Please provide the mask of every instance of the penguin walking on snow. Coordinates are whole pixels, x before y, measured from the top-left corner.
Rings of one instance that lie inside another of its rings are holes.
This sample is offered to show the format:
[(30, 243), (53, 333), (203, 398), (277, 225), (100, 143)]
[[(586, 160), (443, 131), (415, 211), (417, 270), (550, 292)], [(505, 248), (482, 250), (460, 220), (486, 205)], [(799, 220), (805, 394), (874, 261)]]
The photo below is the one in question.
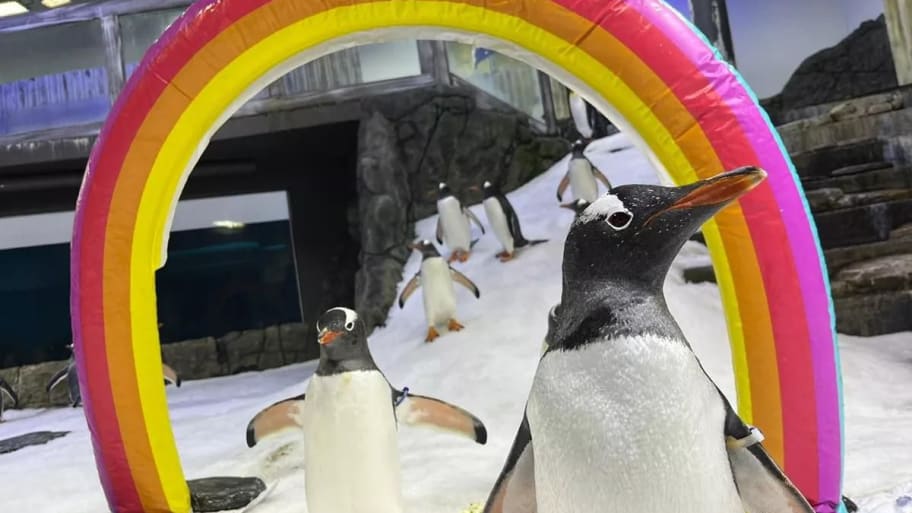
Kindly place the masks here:
[(522, 233), (518, 216), (506, 196), (495, 186), (489, 181), (485, 181), (483, 185), (484, 195), (483, 205), (487, 219), (504, 250), (496, 255), (503, 262), (511, 260), (514, 256), (514, 250), (528, 246), (532, 246), (546, 242), (548, 240), (527, 240)]
[(470, 220), (475, 223), (484, 235), (485, 230), (478, 218), (455, 197), (446, 183), (439, 183), (437, 206), (438, 212), (438, 220), (436, 232), (436, 238), (438, 243), (447, 245), (451, 252), (449, 263), (458, 260), (463, 263), (468, 259), (472, 248), (476, 241), (472, 241)]
[(18, 397), (13, 389), (6, 380), (0, 377), (0, 422), (3, 422), (2, 414), (6, 407), (6, 398), (8, 398), (13, 408), (17, 407), (19, 401)]
[(251, 447), (264, 437), (291, 428), (301, 429), (304, 437), (306, 509), (313, 513), (402, 513), (399, 449), (397, 435), (397, 423), (434, 427), (469, 438), (479, 444), (486, 444), (487, 432), (482, 422), (467, 411), (437, 399), (411, 394), (407, 388), (400, 390), (393, 387), (376, 365), (370, 353), (363, 323), (355, 311), (345, 308), (334, 308), (325, 312), (317, 322), (320, 362), (305, 394), (275, 404), (260, 412), (248, 425), (247, 442)]
[(611, 191), (611, 185), (606, 176), (588, 160), (584, 153), (587, 144), (580, 140), (576, 140), (571, 147), (571, 157), (568, 164), (568, 168), (558, 187), (557, 194), (558, 201), (562, 201), (562, 197), (569, 185), (575, 198), (585, 200), (591, 203), (598, 198), (598, 187), (597, 180), (603, 183), (607, 190)]
[(485, 513), (578, 513), (582, 512), (693, 513), (814, 513), (812, 508), (764, 450), (760, 433), (742, 421), (705, 371), (667, 308), (662, 283), (675, 256), (690, 235), (718, 211), (761, 181), (767, 174), (758, 168), (745, 168), (679, 188), (641, 185), (623, 185), (589, 205), (573, 222), (565, 243), (562, 293), (548, 350), (541, 358), (528, 399), (524, 417), (509, 456), (484, 509)]
[(477, 286), (463, 274), (449, 266), (440, 255), (436, 248), (430, 241), (423, 240), (408, 247), (422, 252), (422, 262), (419, 272), (415, 274), (405, 286), (399, 298), (399, 305), (402, 309), (406, 301), (419, 287), (424, 286), (423, 297), (425, 313), (429, 328), (425, 342), (433, 342), (439, 335), (437, 328), (446, 325), (449, 331), (460, 331), (463, 327), (455, 318), (456, 309), (455, 294), (453, 283), (454, 280), (468, 289), (479, 299), (480, 292)]

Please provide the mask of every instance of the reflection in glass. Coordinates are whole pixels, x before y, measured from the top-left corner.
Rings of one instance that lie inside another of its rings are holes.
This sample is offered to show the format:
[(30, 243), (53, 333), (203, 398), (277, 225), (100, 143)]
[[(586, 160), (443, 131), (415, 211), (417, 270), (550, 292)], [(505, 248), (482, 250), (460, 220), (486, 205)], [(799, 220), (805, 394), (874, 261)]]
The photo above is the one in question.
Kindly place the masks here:
[(100, 21), (94, 20), (44, 27), (35, 29), (0, 33), (0, 48), (6, 49), (0, 58), (0, 136), (57, 127), (84, 124), (103, 120), (110, 106), (108, 76), (105, 67), (105, 48)]
[(447, 56), (451, 73), (476, 86), (495, 97), (515, 107), (533, 118), (540, 120), (544, 120), (544, 108), (536, 69), (523, 62), (483, 48), (456, 42), (446, 42)]

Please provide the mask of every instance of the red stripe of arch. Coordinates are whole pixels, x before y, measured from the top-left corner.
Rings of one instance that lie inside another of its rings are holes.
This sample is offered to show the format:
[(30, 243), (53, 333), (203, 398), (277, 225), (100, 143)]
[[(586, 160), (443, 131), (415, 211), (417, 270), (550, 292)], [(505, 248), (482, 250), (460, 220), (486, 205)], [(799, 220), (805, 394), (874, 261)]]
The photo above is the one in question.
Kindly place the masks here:
[[(138, 511), (143, 509), (132, 473), (118, 470), (128, 465), (122, 433), (112, 430), (101, 431), (98, 426), (111, 425), (104, 420), (117, 417), (107, 360), (103, 303), (104, 244), (109, 210), (119, 173), (101, 172), (105, 169), (120, 169), (136, 133), (167, 84), (196, 52), (236, 20), (268, 1), (260, 0), (251, 2), (230, 2), (231, 9), (222, 9), (220, 16), (212, 18), (224, 21), (215, 29), (208, 16), (197, 15), (212, 2), (201, 2), (193, 6), (161, 37), (156, 45), (170, 49), (151, 62), (144, 61), (128, 82), (108, 116), (114, 123), (105, 125), (94, 147), (88, 163), (82, 197), (87, 199), (78, 203), (75, 226), (79, 227), (73, 236), (72, 282), (77, 285), (81, 295), (75, 295), (70, 309), (75, 313), (73, 331), (80, 346), (78, 368), (92, 371), (79, 373), (85, 412), (90, 428), (96, 436), (92, 437), (95, 454), (101, 462), (99, 473), (109, 504), (117, 504), (121, 510)], [(156, 54), (153, 48), (146, 55)]]
[[(776, 291), (776, 298), (767, 302), (770, 310), (779, 366), (786, 470), (792, 475), (803, 492), (813, 499), (819, 495), (816, 412), (813, 375), (793, 370), (813, 368), (809, 344), (809, 329), (793, 256), (783, 258), (782, 251), (793, 251), (780, 216), (770, 219), (770, 209), (777, 205), (770, 185), (765, 184), (740, 200), (755, 247), (766, 291)], [(697, 121), (711, 142), (724, 166), (731, 168), (748, 164), (759, 164), (759, 158), (743, 131), (737, 129), (739, 122), (711, 82), (663, 32), (632, 8), (619, 2), (585, 2), (577, 0), (553, 0), (558, 4), (575, 11), (612, 34), (641, 58), (669, 87)]]

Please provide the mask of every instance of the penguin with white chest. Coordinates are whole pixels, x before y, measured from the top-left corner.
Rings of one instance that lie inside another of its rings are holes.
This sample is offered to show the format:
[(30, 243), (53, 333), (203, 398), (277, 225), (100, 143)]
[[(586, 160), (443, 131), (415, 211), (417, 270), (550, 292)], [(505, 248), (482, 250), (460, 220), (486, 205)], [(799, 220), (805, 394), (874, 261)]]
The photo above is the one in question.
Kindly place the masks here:
[(571, 157), (569, 161), (567, 171), (559, 184), (557, 191), (558, 201), (562, 201), (563, 195), (569, 185), (575, 199), (582, 199), (591, 203), (598, 198), (598, 187), (597, 180), (603, 183), (607, 190), (611, 191), (611, 185), (606, 176), (596, 167), (591, 163), (584, 153), (587, 144), (580, 140), (576, 140), (571, 147)]
[(662, 287), (672, 261), (686, 240), (711, 216), (759, 183), (766, 175), (758, 168), (744, 168), (679, 188), (641, 185), (620, 186), (582, 211), (571, 226), (565, 245), (562, 294), (547, 352), (541, 358), (527, 402), (525, 416), (504, 467), (486, 504), (485, 513), (577, 513), (630, 511), (640, 513), (814, 513), (812, 508), (764, 450), (760, 433), (742, 421), (707, 374), (667, 308)]
[(463, 263), (468, 259), (474, 243), (471, 238), (471, 229), (470, 220), (476, 224), (484, 235), (485, 231), (479, 219), (455, 197), (446, 183), (440, 183), (438, 189), (438, 198), (437, 202), (438, 218), (436, 233), (437, 242), (446, 245), (451, 252), (448, 262), (458, 260)]
[(511, 260), (514, 256), (514, 250), (547, 242), (547, 240), (527, 240), (522, 233), (518, 216), (512, 205), (503, 193), (489, 181), (485, 181), (483, 185), (484, 196), (483, 204), (487, 220), (504, 250), (496, 255), (503, 262)]
[(261, 411), (248, 425), (247, 436), (248, 445), (252, 446), (265, 437), (289, 429), (301, 429), (304, 439), (306, 509), (311, 513), (403, 513), (397, 423), (439, 428), (468, 438), (480, 444), (486, 443), (487, 433), (482, 422), (465, 410), (439, 400), (417, 395), (392, 387), (375, 363), (370, 353), (363, 323), (355, 311), (345, 308), (334, 308), (325, 312), (317, 322), (318, 340), (320, 344), (320, 362), (308, 385), (306, 394), (277, 403)]
[(423, 287), (423, 298), (425, 314), (428, 325), (428, 332), (425, 342), (433, 342), (439, 335), (438, 328), (446, 326), (449, 331), (459, 331), (465, 327), (455, 319), (456, 307), (456, 300), (453, 282), (460, 284), (472, 292), (476, 298), (480, 298), (480, 292), (477, 286), (463, 274), (449, 266), (447, 262), (443, 260), (436, 248), (430, 241), (422, 240), (410, 246), (411, 249), (420, 251), (422, 255), (422, 261), (420, 269), (409, 281), (404, 288), (398, 300), (400, 308), (403, 308), (406, 301), (419, 287)]

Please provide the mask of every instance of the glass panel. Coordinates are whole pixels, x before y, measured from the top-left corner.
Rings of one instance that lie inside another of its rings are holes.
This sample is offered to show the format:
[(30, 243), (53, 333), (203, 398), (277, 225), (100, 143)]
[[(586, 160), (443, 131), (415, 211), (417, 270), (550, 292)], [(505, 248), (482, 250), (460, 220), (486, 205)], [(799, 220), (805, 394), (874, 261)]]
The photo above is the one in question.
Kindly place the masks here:
[(536, 119), (544, 120), (544, 112), (540, 88), (536, 69), (522, 62), (489, 50), (456, 42), (446, 42), (446, 48), (450, 72), (465, 80), (495, 97), (515, 107)]
[(420, 75), (421, 71), (417, 40), (402, 40), (361, 46), (338, 51), (309, 63), (294, 70), (284, 77), (286, 90), (289, 95), (331, 90), (365, 83)]
[(357, 48), (360, 58), (362, 78), (362, 82), (370, 82), (421, 75), (421, 68), (417, 40), (401, 40), (361, 46)]
[(93, 20), (26, 30), (0, 33), (0, 48), (16, 50), (12, 51), (3, 50), (0, 60), (0, 136), (58, 127), (83, 124), (102, 120), (110, 107), (108, 76), (105, 67), (105, 48), (100, 21)]
[(569, 89), (559, 81), (549, 75), (555, 112), (555, 119), (560, 121), (572, 118), (569, 103)]

